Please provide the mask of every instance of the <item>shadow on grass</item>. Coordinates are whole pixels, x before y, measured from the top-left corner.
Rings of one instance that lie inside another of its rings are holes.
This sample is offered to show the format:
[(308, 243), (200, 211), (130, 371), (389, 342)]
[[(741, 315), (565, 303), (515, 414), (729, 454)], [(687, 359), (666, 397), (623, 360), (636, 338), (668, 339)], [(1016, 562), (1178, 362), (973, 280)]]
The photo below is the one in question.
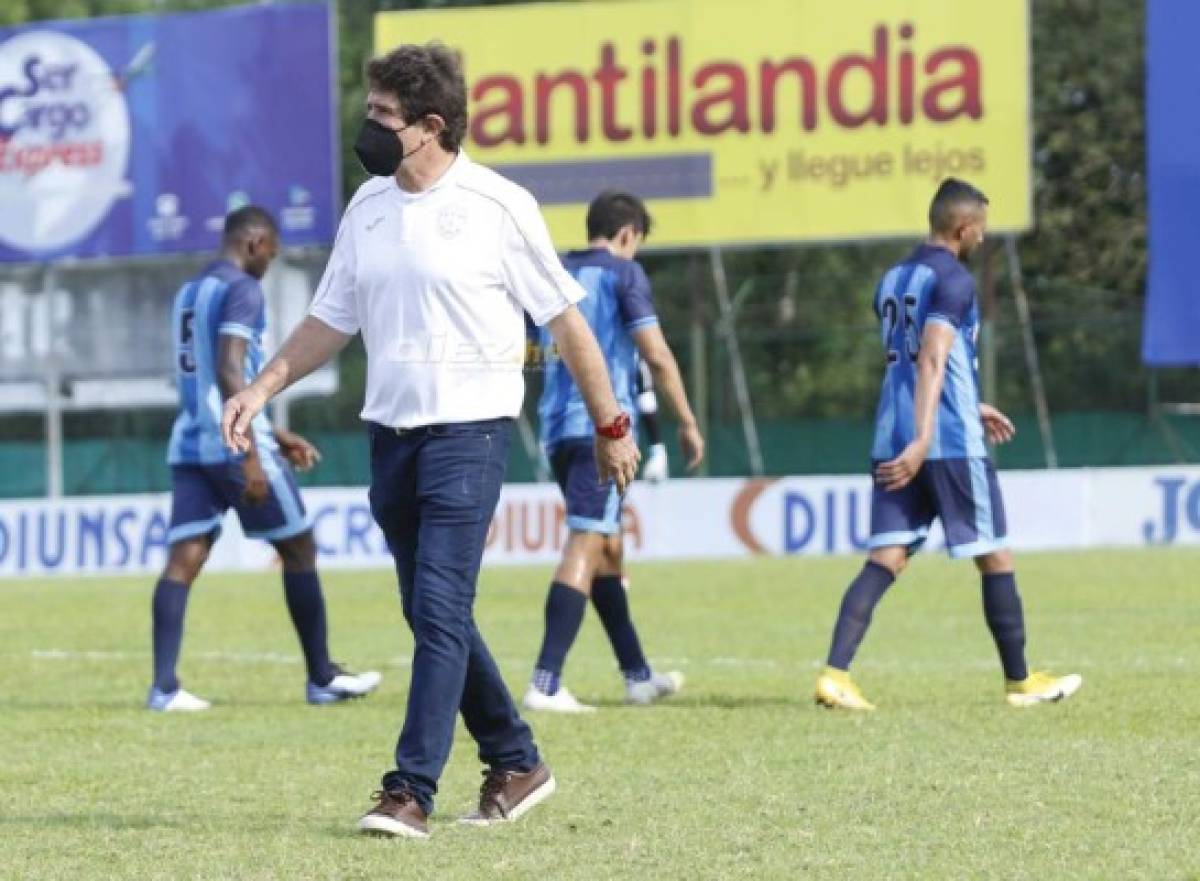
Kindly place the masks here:
[[(376, 834), (365, 834), (356, 827), (360, 815), (350, 815), (343, 821), (322, 823), (317, 829), (323, 838), (345, 842), (350, 841), (383, 842), (382, 846), (402, 847), (407, 846), (428, 846), (426, 840), (420, 840)], [(512, 828), (514, 824), (500, 824), (495, 827), (481, 829), (460, 823), (459, 816), (467, 812), (468, 806), (460, 805), (461, 810), (453, 808), (439, 808), (428, 820), (431, 835), (440, 838), (448, 835), (479, 836), (502, 836), (505, 828)]]
[(601, 708), (610, 709), (623, 709), (633, 712), (650, 712), (669, 709), (684, 710), (706, 709), (739, 710), (759, 708), (806, 708), (812, 705), (811, 698), (806, 697), (777, 695), (749, 695), (704, 694), (667, 698), (651, 706), (634, 706), (619, 700), (610, 698), (591, 700), (581, 695), (581, 700)]
[(182, 817), (142, 816), (131, 816), (90, 811), (84, 813), (75, 814), (60, 812), (41, 814), (8, 814), (0, 816), (0, 826), (30, 827), (43, 830), (60, 827), (69, 828), (73, 830), (102, 829), (113, 831), (146, 831), (164, 829), (185, 829), (194, 826), (194, 822)]
[(120, 698), (104, 700), (80, 699), (76, 694), (59, 700), (27, 700), (20, 698), (0, 699), (0, 710), (29, 711), (61, 711), (68, 710), (74, 712), (90, 710), (119, 711), (132, 711), (145, 712), (145, 708), (141, 700), (134, 698)]

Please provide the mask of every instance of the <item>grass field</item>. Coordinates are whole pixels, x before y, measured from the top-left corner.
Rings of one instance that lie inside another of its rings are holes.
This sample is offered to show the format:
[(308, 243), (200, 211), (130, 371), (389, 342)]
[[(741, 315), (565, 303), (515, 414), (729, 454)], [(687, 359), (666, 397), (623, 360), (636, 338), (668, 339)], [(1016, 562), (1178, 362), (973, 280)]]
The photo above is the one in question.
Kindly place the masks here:
[[(919, 560), (881, 606), (855, 672), (880, 711), (866, 718), (814, 709), (810, 692), (841, 590), (860, 564), (852, 559), (636, 566), (632, 599), (651, 660), (686, 672), (689, 686), (674, 704), (627, 710), (601, 628), (590, 618), (569, 662), (566, 680), (579, 696), (605, 705), (592, 718), (534, 717), (536, 736), (561, 785), (556, 796), (517, 825), (491, 830), (457, 828), (452, 819), (472, 803), (480, 777), (471, 744), (460, 730), (428, 843), (359, 839), (351, 829), (388, 764), (403, 709), (410, 646), (388, 573), (326, 575), (335, 656), (356, 667), (378, 666), (386, 675), (380, 693), (356, 705), (319, 709), (302, 704), (303, 672), (275, 577), (205, 576), (193, 598), (181, 672), (188, 687), (215, 703), (200, 716), (158, 716), (140, 710), (149, 672), (147, 580), (40, 580), (0, 582), (0, 879), (459, 879), (999, 878), (1060, 879), (1200, 879), (1200, 552), (1148, 551), (1024, 557), (1020, 570), (1034, 665), (1084, 673), (1086, 686), (1072, 702), (1025, 711), (1006, 708), (972, 568), (930, 556)], [(477, 617), (514, 689), (522, 687), (538, 644), (546, 570), (489, 570), (483, 580)]]

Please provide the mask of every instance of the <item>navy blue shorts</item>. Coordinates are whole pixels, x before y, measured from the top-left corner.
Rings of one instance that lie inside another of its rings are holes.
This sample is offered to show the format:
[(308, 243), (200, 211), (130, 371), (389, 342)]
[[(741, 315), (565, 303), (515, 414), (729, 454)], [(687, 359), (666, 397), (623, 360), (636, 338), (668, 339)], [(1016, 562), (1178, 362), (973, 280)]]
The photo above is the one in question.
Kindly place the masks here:
[[(949, 554), (954, 558), (977, 557), (1007, 546), (1007, 530), (1003, 501), (994, 467), (989, 458), (927, 459), (914, 480), (902, 489), (890, 492), (875, 484), (872, 495), (870, 548), (904, 546), (914, 553), (924, 542), (935, 517), (941, 519)], [(879, 463), (873, 462), (872, 474)]]
[(172, 505), (168, 543), (173, 544), (199, 535), (219, 535), (222, 519), (230, 507), (236, 510), (244, 533), (248, 537), (272, 541), (289, 538), (308, 530), (311, 526), (291, 467), (276, 450), (262, 456), (262, 467), (270, 485), (268, 497), (261, 504), (249, 504), (242, 500), (245, 483), (241, 461), (211, 464), (185, 464), (172, 466)]
[(549, 450), (549, 460), (555, 479), (563, 494), (567, 515), (567, 525), (571, 530), (609, 535), (617, 534), (620, 530), (622, 501), (613, 480), (600, 485), (594, 451), (594, 441), (581, 438), (562, 441)]

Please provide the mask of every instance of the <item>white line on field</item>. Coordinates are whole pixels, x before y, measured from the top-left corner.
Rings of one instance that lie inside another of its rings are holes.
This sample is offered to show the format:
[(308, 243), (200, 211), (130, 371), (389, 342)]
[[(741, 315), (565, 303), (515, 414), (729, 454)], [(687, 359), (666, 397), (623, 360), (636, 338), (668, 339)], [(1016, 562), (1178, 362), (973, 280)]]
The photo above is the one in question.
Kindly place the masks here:
[[(30, 656), (38, 660), (89, 661), (118, 661), (146, 659), (151, 654), (147, 651), (134, 652), (122, 651), (110, 651), (46, 649), (38, 649), (30, 652)], [(225, 652), (209, 651), (197, 653), (194, 657), (203, 660), (211, 660), (236, 663), (255, 663), (298, 664), (301, 660), (298, 656), (271, 652), (248, 653), (244, 652)]]
[[(28, 655), (38, 660), (73, 661), (117, 661), (144, 660), (150, 656), (150, 651), (116, 651), (49, 649), (34, 649)], [(698, 662), (682, 657), (665, 657), (653, 659), (658, 667), (689, 667), (700, 666), (771, 669), (782, 666), (777, 660), (765, 658), (714, 657)], [(300, 656), (273, 652), (239, 652), (207, 651), (197, 653), (194, 658), (201, 660), (232, 663), (297, 665), (302, 663)], [(396, 667), (411, 667), (411, 657), (396, 656), (384, 662), (385, 666)], [(527, 658), (501, 658), (497, 661), (505, 666), (519, 666), (528, 662)]]
[[(78, 661), (118, 661), (143, 660), (150, 657), (150, 651), (107, 651), (85, 650), (36, 649), (29, 652), (29, 656), (37, 660)], [(236, 652), (207, 651), (197, 653), (193, 657), (200, 660), (232, 663), (298, 665), (302, 663), (302, 659), (296, 655), (273, 652)], [(399, 667), (411, 667), (411, 659), (404, 657), (395, 657), (385, 662), (386, 666)]]
[[(698, 660), (681, 657), (656, 657), (652, 659), (658, 669), (679, 667), (688, 668), (704, 667), (729, 669), (790, 670), (807, 671), (819, 669), (824, 662), (813, 659), (784, 660), (756, 657), (717, 656)], [(46, 649), (34, 649), (27, 656), (37, 660), (66, 661), (121, 661), (144, 660), (150, 657), (150, 651), (121, 651)], [(239, 664), (264, 664), (301, 665), (303, 660), (297, 655), (274, 652), (242, 652), (204, 651), (190, 657), (200, 660)], [(949, 666), (945, 661), (871, 657), (861, 665), (865, 671), (894, 672), (947, 671)], [(1197, 665), (1194, 661), (1185, 657), (1165, 658), (1150, 658), (1139, 656), (1121, 662), (1120, 668), (1141, 670), (1190, 669)], [(1077, 658), (1047, 659), (1050, 667), (1056, 670), (1095, 669), (1111, 666), (1112, 661)], [(961, 660), (952, 666), (962, 672), (993, 671), (997, 664), (989, 659), (971, 658)], [(395, 656), (382, 662), (383, 667), (406, 668), (411, 666), (411, 658), (407, 656)], [(518, 668), (528, 663), (529, 658), (501, 657), (496, 660), (504, 668)], [(10, 656), (19, 654), (0, 652)]]

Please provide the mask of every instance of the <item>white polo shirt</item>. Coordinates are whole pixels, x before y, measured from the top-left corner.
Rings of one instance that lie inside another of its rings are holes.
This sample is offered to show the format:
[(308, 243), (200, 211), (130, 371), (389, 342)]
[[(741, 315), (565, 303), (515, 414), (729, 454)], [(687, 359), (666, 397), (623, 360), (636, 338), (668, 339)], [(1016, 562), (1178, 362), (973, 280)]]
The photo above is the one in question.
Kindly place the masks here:
[(398, 428), (518, 416), (524, 392), (523, 370), (526, 340), (524, 311), (540, 326), (586, 295), (558, 259), (536, 201), (524, 188), (471, 161), (461, 150), (452, 165), (432, 187), (416, 195), (401, 190), (394, 178), (372, 178), (357, 191), (343, 216), (330, 259), (309, 313), (342, 334), (362, 333), (368, 356), (363, 419)]

